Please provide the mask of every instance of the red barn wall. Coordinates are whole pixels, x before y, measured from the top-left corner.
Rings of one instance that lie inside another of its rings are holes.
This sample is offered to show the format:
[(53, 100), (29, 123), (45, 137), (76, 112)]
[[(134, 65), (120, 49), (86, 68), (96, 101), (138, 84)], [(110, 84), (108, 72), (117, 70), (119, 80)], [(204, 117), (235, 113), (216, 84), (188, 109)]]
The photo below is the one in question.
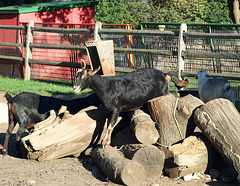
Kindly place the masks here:
[[(38, 12), (23, 14), (20, 15), (20, 22), (26, 22), (30, 20), (28, 19), (34, 20), (35, 26), (50, 26), (59, 27), (61, 23), (74, 24), (90, 23), (94, 23), (95, 7), (94, 6), (90, 7), (86, 7), (66, 9), (51, 11)], [(36, 79), (69, 79), (73, 78), (71, 74), (71, 68), (67, 67), (52, 66), (44, 65), (32, 64), (31, 68), (32, 70), (32, 77)], [(59, 50), (43, 49), (39, 49), (35, 48), (33, 51), (33, 59), (46, 60), (60, 61), (69, 62), (72, 55), (72, 51), (68, 50)], [(34, 43), (48, 44), (67, 45), (71, 44), (72, 38), (74, 36), (54, 33), (34, 32)], [(81, 54), (80, 51), (77, 51), (75, 62), (79, 61), (81, 57), (86, 58), (86, 54)], [(46, 23), (54, 23), (53, 25), (49, 25)], [(82, 45), (85, 43), (83, 42), (77, 43)]]
[[(26, 25), (30, 20), (34, 21), (35, 26), (42, 26), (63, 27), (68, 28), (70, 24), (74, 24), (69, 27), (81, 28), (80, 24), (89, 23), (94, 24), (95, 6), (88, 7), (83, 7), (66, 9), (45, 11), (26, 13), (22, 13), (18, 15), (10, 14), (7, 20), (6, 18), (6, 14), (0, 14), (0, 25)], [(33, 56), (33, 59), (48, 60), (56, 61), (73, 62), (78, 62), (82, 58), (88, 58), (85, 53), (78, 51), (63, 50), (41, 49), (34, 48), (32, 52)], [(33, 79), (71, 79), (71, 68), (67, 67), (31, 64), (31, 73)], [(75, 39), (74, 44), (84, 45), (84, 42), (90, 39), (83, 36), (77, 36), (63, 34), (40, 32), (34, 32), (34, 43), (49, 44), (68, 45), (73, 42), (73, 38)], [(17, 42), (19, 34), (13, 29), (10, 33), (7, 29), (5, 32), (1, 32), (0, 38), (2, 38), (1, 42)], [(13, 67), (9, 68), (10, 61), (7, 61), (6, 64), (7, 69), (12, 73), (17, 71), (19, 77), (23, 77), (24, 71), (22, 63), (20, 67), (18, 61), (18, 68), (13, 71)], [(17, 56), (24, 56), (24, 52), (21, 53), (20, 49), (16, 49), (16, 46), (12, 55)], [(3, 47), (5, 51), (8, 50), (9, 52), (12, 48)], [(12, 75), (6, 75), (12, 77), (17, 77)], [(20, 39), (24, 39), (22, 35)], [(74, 54), (74, 61), (72, 60)], [(2, 52), (0, 55), (4, 55)], [(1, 69), (0, 74), (2, 74)], [(6, 72), (6, 68), (4, 71)]]
[[(21, 63), (17, 62), (10, 61), (6, 60), (0, 60), (1, 67), (0, 70), (0, 74), (3, 76), (14, 77), (19, 78), (23, 76), (22, 71), (23, 73), (23, 66)], [(18, 42), (19, 31), (15, 30), (4, 29), (0, 29), (0, 42), (5, 42), (14, 43)], [(16, 14), (0, 14), (0, 25), (17, 25), (18, 23), (18, 15)], [(0, 55), (16, 56), (20, 57), (22, 56), (21, 51), (22, 50), (18, 47), (12, 47), (4, 46), (0, 46)]]

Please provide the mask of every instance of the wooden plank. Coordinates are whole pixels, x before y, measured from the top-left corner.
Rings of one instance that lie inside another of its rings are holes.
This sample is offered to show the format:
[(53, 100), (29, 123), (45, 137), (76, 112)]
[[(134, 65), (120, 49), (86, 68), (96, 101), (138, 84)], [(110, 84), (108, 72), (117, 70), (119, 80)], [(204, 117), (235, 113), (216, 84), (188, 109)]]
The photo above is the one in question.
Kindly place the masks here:
[(98, 31), (99, 34), (103, 34), (120, 35), (137, 35), (144, 36), (142, 35), (147, 36), (145, 35), (152, 36), (161, 36), (165, 35), (178, 36), (178, 32), (171, 31), (167, 31), (151, 30), (134, 30), (118, 29), (102, 29)]
[(0, 59), (7, 60), (17, 61), (20, 62), (24, 62), (24, 58), (23, 57), (9, 56), (4, 55), (0, 55)]
[[(86, 47), (85, 46), (77, 45), (62, 45), (46, 44), (30, 44), (30, 48), (36, 48), (51, 49), (55, 49), (70, 50), (75, 50), (73, 49), (81, 50), (85, 51), (86, 49)], [(1, 42), (0, 44), (1, 46)]]
[(113, 44), (113, 40), (98, 40), (100, 41), (96, 41), (96, 47), (97, 51), (100, 61), (104, 76), (105, 75), (110, 76), (114, 76), (115, 74), (115, 64), (114, 57)]
[(32, 30), (33, 31), (45, 32), (58, 33), (73, 34), (90, 34), (93, 32), (89, 29), (84, 29), (86, 28), (81, 29), (61, 28), (45, 27), (33, 27)]
[(0, 42), (0, 46), (7, 46), (20, 47), (25, 47), (25, 44), (23, 43), (14, 43), (4, 42)]

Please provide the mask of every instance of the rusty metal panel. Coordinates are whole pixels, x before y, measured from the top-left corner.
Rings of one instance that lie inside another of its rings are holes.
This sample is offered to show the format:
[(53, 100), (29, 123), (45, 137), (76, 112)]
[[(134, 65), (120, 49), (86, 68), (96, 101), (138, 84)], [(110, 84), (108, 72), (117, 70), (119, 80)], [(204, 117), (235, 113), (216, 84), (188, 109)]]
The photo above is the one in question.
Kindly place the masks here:
[(104, 41), (98, 40), (100, 41), (89, 41), (85, 43), (88, 53), (89, 56), (92, 69), (94, 69), (98, 68), (99, 65), (101, 65), (102, 73), (104, 75), (111, 76), (115, 75), (115, 68), (114, 55), (113, 44), (113, 40), (102, 40)]

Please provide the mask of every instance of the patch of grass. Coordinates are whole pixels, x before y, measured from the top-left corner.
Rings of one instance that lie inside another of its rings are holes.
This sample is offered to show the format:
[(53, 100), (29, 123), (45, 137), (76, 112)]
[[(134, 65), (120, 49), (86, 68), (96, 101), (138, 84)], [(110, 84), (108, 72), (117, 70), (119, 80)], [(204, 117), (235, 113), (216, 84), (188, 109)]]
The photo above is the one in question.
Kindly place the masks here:
[[(0, 92), (7, 92), (11, 95), (14, 96), (22, 92), (29, 92), (36, 93), (41, 95), (50, 96), (59, 94), (66, 95), (72, 95), (76, 94), (73, 90), (70, 81), (63, 81), (47, 80), (43, 80), (39, 81), (37, 80), (25, 81), (21, 79), (16, 79), (5, 77), (0, 76)], [(197, 80), (194, 78), (187, 78), (189, 81), (189, 86), (184, 90), (187, 90), (196, 89), (197, 85)], [(175, 96), (179, 96), (176, 93), (176, 88), (172, 82), (170, 82), (170, 89), (171, 93)], [(235, 104), (236, 108), (240, 111), (240, 99), (237, 99)], [(81, 93), (85, 93), (90, 91), (92, 89), (86, 89), (81, 92)]]
[[(65, 83), (65, 84), (56, 83), (52, 82), (37, 81), (33, 80), (29, 81), (25, 81), (21, 79), (14, 79), (0, 76), (0, 91), (3, 92), (7, 92), (11, 95), (14, 96), (22, 92), (29, 92), (36, 93), (41, 95), (50, 96), (58, 94), (72, 95), (76, 94), (75, 93), (72, 88), (72, 86)], [(83, 93), (90, 91), (90, 89), (87, 89), (82, 92)]]

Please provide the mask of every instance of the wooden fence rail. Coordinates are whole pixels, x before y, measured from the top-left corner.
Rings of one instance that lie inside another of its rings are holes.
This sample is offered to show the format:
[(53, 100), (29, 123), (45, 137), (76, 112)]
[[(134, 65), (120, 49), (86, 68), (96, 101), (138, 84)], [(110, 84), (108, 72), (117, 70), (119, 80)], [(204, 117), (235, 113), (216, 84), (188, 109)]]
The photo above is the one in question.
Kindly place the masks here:
[[(100, 39), (102, 34), (115, 35), (121, 35), (144, 36), (162, 36), (166, 35), (179, 37), (179, 31), (170, 31), (148, 30), (136, 30), (114, 29), (102, 29), (98, 25), (97, 30), (89, 29), (69, 29), (63, 28), (41, 27), (36, 27), (33, 25), (29, 30), (29, 32), (27, 32), (28, 27), (24, 26), (16, 26), (0, 25), (0, 29), (25, 30), (27, 34), (25, 38), (30, 38), (29, 34), (35, 31), (40, 32), (46, 32), (66, 34), (98, 34)], [(16, 43), (0, 42), (0, 46), (25, 47), (25, 54), (29, 53), (34, 48), (50, 49), (73, 50), (78, 50), (85, 51), (87, 47), (78, 45), (65, 45), (43, 44), (35, 44), (30, 40), (25, 43)], [(148, 54), (154, 54), (166, 56), (178, 56), (179, 51), (149, 49), (127, 48), (114, 47), (114, 53), (131, 54), (137, 54), (141, 55)], [(232, 59), (240, 60), (240, 54), (219, 53), (213, 52), (204, 52), (190, 51), (183, 50), (181, 53), (181, 57), (211, 58)], [(223, 37), (228, 38), (240, 39), (240, 34), (232, 34), (220, 33), (216, 34), (191, 32), (184, 32), (181, 34), (185, 37), (200, 37), (219, 38)], [(68, 67), (80, 68), (81, 64), (58, 61), (40, 60), (32, 59), (30, 54), (28, 61), (28, 63), (48, 65)], [(26, 58), (19, 57), (0, 55), (0, 59), (17, 61), (20, 62), (26, 61)], [(124, 70), (124, 68), (116, 67), (116, 71), (122, 72), (126, 72), (133, 71), (128, 69)], [(30, 79), (30, 72), (25, 74), (25, 80)], [(234, 74), (234, 78), (240, 80), (240, 74)], [(182, 73), (188, 74), (189, 76), (193, 76), (195, 72), (189, 73), (183, 71)], [(232, 74), (228, 75), (232, 77)], [(96, 36), (93, 37), (96, 38)]]

